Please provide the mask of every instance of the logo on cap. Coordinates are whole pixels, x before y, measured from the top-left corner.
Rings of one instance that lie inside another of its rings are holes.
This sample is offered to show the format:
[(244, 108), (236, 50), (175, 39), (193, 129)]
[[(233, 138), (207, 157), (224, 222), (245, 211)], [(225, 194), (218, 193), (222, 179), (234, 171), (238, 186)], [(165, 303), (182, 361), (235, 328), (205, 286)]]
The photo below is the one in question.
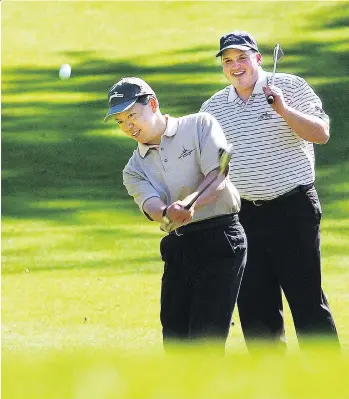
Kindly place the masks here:
[(124, 97), (124, 94), (120, 93), (119, 93), (116, 91), (115, 90), (114, 94), (110, 95), (109, 98), (109, 103), (110, 103), (112, 98), (115, 98)]
[(247, 50), (252, 49), (258, 52), (258, 47), (256, 42), (254, 38), (247, 32), (243, 31), (239, 32), (240, 31), (235, 31), (227, 34), (221, 37), (220, 42), (220, 50), (216, 55), (217, 57), (221, 55), (223, 51), (229, 48), (234, 48), (242, 50)]
[(225, 44), (229, 42), (234, 42), (239, 41), (234, 37), (229, 37), (226, 39), (225, 40), (223, 44)]

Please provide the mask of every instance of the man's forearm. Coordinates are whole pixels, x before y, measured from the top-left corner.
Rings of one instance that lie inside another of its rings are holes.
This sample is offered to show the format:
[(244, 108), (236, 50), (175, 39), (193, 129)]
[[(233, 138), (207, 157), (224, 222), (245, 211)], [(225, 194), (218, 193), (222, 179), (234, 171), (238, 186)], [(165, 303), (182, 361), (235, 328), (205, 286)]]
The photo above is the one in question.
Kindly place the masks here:
[(312, 115), (308, 115), (301, 112), (290, 107), (287, 107), (281, 115), (287, 123), (298, 136), (303, 139), (310, 142), (318, 144), (325, 144), (329, 139), (329, 127), (328, 123), (317, 117)]
[(205, 178), (197, 188), (196, 191), (186, 197), (182, 202), (188, 203), (197, 195), (199, 191), (203, 188), (217, 176), (218, 176), (212, 184), (202, 193), (194, 204), (194, 209), (196, 210), (213, 202), (220, 192), (225, 188), (226, 184), (226, 180), (225, 175), (219, 174), (219, 170), (216, 169), (208, 174)]
[(145, 201), (143, 205), (143, 209), (153, 220), (158, 222), (162, 222), (162, 215), (163, 209), (167, 206), (163, 202), (159, 197), (152, 197)]

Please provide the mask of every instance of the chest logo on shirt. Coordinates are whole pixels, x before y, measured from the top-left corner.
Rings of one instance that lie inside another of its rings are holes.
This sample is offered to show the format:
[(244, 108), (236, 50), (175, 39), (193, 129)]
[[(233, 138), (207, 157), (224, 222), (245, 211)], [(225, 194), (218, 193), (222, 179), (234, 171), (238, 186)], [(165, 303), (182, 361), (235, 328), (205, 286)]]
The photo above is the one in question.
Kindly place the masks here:
[(183, 146), (182, 145), (183, 149), (182, 152), (178, 158), (179, 159), (184, 158), (190, 155), (194, 150), (195, 149), (189, 150), (188, 150)]
[(259, 122), (261, 120), (267, 120), (272, 119), (272, 115), (270, 113), (266, 112), (264, 113), (262, 113), (258, 118)]

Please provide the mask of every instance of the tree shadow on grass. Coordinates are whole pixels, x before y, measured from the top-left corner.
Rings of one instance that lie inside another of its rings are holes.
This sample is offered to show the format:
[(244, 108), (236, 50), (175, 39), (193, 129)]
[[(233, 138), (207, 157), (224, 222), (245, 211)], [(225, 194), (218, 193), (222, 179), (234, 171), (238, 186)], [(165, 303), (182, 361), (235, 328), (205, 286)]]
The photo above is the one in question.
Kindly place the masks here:
[[(337, 5), (337, 6), (331, 10), (331, 16), (325, 22), (321, 27), (322, 29), (327, 28), (331, 28), (335, 29), (340, 28), (344, 28), (342, 27), (348, 28), (349, 24), (349, 6), (347, 1), (345, 1), (338, 4)], [(316, 17), (315, 20), (316, 22)]]
[[(37, 66), (12, 69), (2, 68), (3, 87), (2, 94), (2, 146), (3, 216), (15, 220), (46, 221), (58, 226), (80, 225), (99, 239), (126, 240), (130, 247), (142, 237), (139, 231), (119, 229), (115, 219), (105, 221), (106, 229), (94, 225), (94, 220), (82, 217), (98, 210), (108, 219), (108, 215), (115, 216), (115, 211), (120, 217), (120, 223), (137, 225), (145, 221), (138, 208), (127, 194), (122, 184), (121, 172), (137, 143), (118, 134), (116, 128), (102, 123), (107, 107), (106, 95), (110, 86), (121, 77), (133, 75), (142, 77), (150, 83), (157, 93), (162, 111), (176, 116), (198, 111), (202, 103), (215, 92), (226, 86), (219, 64), (214, 57), (216, 46), (200, 46), (181, 49), (182, 60), (188, 55), (188, 62), (142, 66), (142, 59), (112, 61), (101, 59), (95, 52), (69, 52), (65, 54), (73, 65), (72, 79), (61, 82), (57, 76), (57, 70)], [(326, 146), (316, 146), (318, 172), (317, 185), (324, 208), (330, 209), (329, 216), (334, 219), (347, 218), (347, 211), (331, 206), (347, 196), (349, 145), (346, 132), (348, 123), (348, 52), (335, 50), (333, 44), (320, 39), (310, 42), (300, 41), (285, 48), (285, 56), (278, 65), (278, 71), (300, 75), (315, 82), (314, 88), (323, 100), (325, 110), (331, 117), (331, 139)], [(64, 252), (60, 258), (53, 262), (50, 256), (40, 257), (40, 249), (35, 253), (37, 246), (29, 252), (39, 261), (32, 272), (42, 271), (87, 269), (112, 270), (118, 273), (154, 273), (159, 271), (161, 262), (158, 256), (140, 256), (130, 253), (119, 262), (116, 247), (114, 260), (97, 253), (94, 259), (83, 258), (76, 260), (64, 259)], [(337, 18), (331, 18), (324, 28), (337, 29), (349, 20), (342, 7), (338, 7)], [(259, 42), (266, 70), (271, 70), (273, 47)], [(29, 256), (25, 247), (22, 253), (17, 248), (6, 250), (6, 256)], [(13, 269), (6, 270), (6, 274), (24, 273), (19, 262), (14, 267), (12, 262)], [(146, 233), (146, 240), (155, 240), (159, 230), (155, 226), (153, 234)], [(336, 227), (334, 232), (346, 235), (349, 227)], [(161, 60), (161, 54), (148, 54), (149, 60), (155, 57)], [(166, 61), (170, 59), (168, 51), (161, 53)], [(334, 185), (343, 185), (343, 190), (333, 190)], [(345, 44), (347, 39), (343, 36), (337, 45)], [(323, 28), (318, 23), (314, 17), (314, 28)], [(12, 235), (11, 231), (6, 231), (7, 237)], [(125, 221), (126, 213), (130, 218)]]
[[(57, 79), (57, 71), (52, 69), (24, 68), (14, 70), (3, 68), (3, 79), (6, 83), (3, 91), (2, 108), (3, 198), (3, 216), (14, 218), (44, 219), (74, 222), (73, 214), (81, 209), (77, 204), (68, 210), (48, 207), (51, 201), (84, 200), (84, 211), (88, 211), (87, 201), (94, 207), (96, 202), (117, 201), (132, 214), (139, 214), (138, 208), (128, 196), (122, 184), (122, 170), (136, 146), (135, 142), (120, 136), (114, 126), (102, 124), (107, 108), (106, 93), (111, 85), (121, 77), (133, 75), (142, 77), (150, 83), (158, 94), (162, 111), (177, 115), (197, 112), (203, 102), (215, 92), (226, 85), (217, 83), (221, 73), (219, 65), (212, 65), (212, 59), (206, 55), (204, 59), (200, 56), (196, 62), (140, 67), (137, 62), (111, 62), (96, 58), (89, 52), (78, 52), (68, 54), (75, 59), (77, 73), (68, 81), (62, 82)], [(326, 110), (331, 117), (332, 138), (326, 146), (317, 146), (317, 168), (341, 168), (348, 160), (349, 143), (346, 136), (348, 94), (347, 86), (340, 83), (323, 83), (322, 79), (314, 88), (322, 99)], [(331, 76), (345, 79), (347, 71), (348, 53), (332, 51), (330, 44), (319, 42), (313, 43), (299, 42), (285, 50), (285, 57), (280, 64), (280, 71), (293, 73), (308, 78), (327, 78), (329, 66), (332, 72)], [(325, 201), (335, 201), (343, 194), (326, 192), (327, 182), (321, 179), (317, 185), (324, 194)], [(183, 53), (214, 53), (214, 47), (183, 48)], [(331, 182), (344, 183), (348, 177), (338, 172)], [(273, 48), (261, 45), (262, 53), (272, 54)], [(39, 201), (48, 202), (47, 210), (36, 206)], [(179, 85), (176, 80), (185, 75), (188, 79)], [(201, 80), (204, 76), (212, 76), (212, 81)], [(270, 57), (265, 66), (270, 71)], [(18, 95), (18, 85), (22, 87)]]

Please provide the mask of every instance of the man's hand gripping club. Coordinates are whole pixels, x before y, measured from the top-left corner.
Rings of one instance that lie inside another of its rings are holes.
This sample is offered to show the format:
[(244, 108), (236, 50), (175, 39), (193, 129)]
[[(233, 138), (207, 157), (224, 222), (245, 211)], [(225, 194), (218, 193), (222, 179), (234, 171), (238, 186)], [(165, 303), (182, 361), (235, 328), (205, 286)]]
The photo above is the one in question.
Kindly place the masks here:
[(209, 173), (198, 187), (196, 191), (188, 196), (184, 199), (176, 202), (167, 207), (166, 214), (170, 221), (176, 224), (181, 225), (187, 224), (192, 219), (195, 210), (212, 202), (224, 187), (224, 181), (229, 169), (229, 165), (232, 155), (232, 147), (231, 145), (226, 149), (220, 149), (218, 153), (219, 167)]

